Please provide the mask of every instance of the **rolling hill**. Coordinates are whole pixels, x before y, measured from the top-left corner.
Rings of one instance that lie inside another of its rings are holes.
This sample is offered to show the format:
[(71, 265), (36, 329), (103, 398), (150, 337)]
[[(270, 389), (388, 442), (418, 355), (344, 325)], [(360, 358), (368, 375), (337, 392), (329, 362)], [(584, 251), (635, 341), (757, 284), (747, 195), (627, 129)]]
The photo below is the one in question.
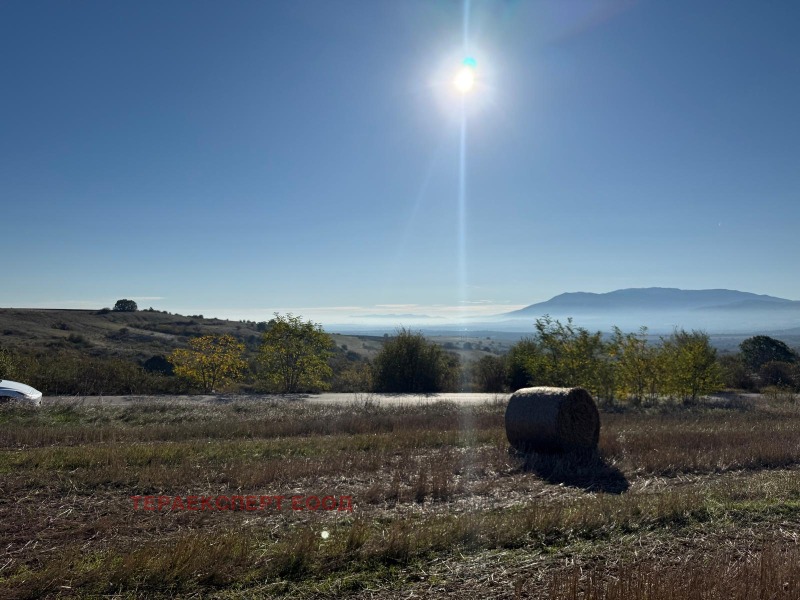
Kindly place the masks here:
[[(62, 349), (73, 349), (92, 356), (118, 357), (142, 361), (154, 355), (165, 355), (179, 347), (185, 347), (189, 338), (198, 336), (230, 334), (246, 344), (248, 354), (254, 355), (261, 341), (261, 332), (256, 321), (232, 321), (214, 318), (205, 318), (201, 315), (187, 316), (152, 310), (125, 312), (101, 310), (40, 309), (0, 308), (0, 346), (27, 351), (50, 351)], [(338, 348), (344, 347), (364, 358), (373, 358), (380, 349), (384, 340), (380, 337), (331, 334)]]

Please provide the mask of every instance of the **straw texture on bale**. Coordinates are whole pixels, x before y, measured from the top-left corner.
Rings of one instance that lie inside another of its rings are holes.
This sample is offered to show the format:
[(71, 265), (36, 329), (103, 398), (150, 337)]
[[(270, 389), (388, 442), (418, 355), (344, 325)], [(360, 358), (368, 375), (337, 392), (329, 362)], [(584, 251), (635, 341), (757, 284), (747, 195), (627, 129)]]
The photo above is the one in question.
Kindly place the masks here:
[(589, 392), (582, 388), (531, 387), (517, 390), (510, 398), (505, 415), (505, 423), (508, 440), (515, 449), (522, 452), (559, 453), (582, 449), (591, 449), (597, 446), (599, 438), (600, 421), (597, 407)]

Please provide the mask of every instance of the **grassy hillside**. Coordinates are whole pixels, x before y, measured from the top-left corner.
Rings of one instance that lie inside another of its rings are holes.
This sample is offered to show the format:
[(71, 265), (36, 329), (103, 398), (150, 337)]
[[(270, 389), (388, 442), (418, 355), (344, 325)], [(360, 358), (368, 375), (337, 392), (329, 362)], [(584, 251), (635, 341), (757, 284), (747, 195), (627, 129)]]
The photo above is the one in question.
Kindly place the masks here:
[(47, 309), (0, 309), (0, 344), (9, 348), (39, 351), (63, 349), (79, 349), (93, 356), (111, 356), (124, 358), (145, 359), (158, 354), (166, 354), (178, 347), (184, 346), (189, 338), (201, 335), (230, 333), (250, 345), (258, 344), (258, 334), (255, 323), (249, 324), (197, 317), (188, 317), (155, 311), (120, 312), (110, 311)]
[[(190, 338), (198, 336), (230, 334), (246, 344), (249, 354), (255, 354), (262, 336), (255, 321), (232, 321), (195, 315), (185, 316), (158, 311), (143, 310), (134, 312), (123, 312), (99, 310), (35, 309), (0, 308), (0, 345), (10, 349), (43, 352), (50, 350), (75, 349), (92, 356), (125, 358), (141, 361), (155, 355), (165, 355), (179, 347), (184, 347)], [(433, 340), (458, 355), (465, 362), (471, 362), (487, 354), (496, 354), (507, 350), (507, 345), (485, 337), (453, 337), (441, 336)], [(373, 359), (379, 352), (386, 338), (382, 336), (344, 335), (330, 332), (338, 350), (357, 354), (361, 359)]]
[[(78, 349), (89, 355), (144, 360), (154, 355), (167, 354), (176, 348), (185, 346), (189, 339), (196, 336), (230, 334), (246, 344), (249, 352), (254, 352), (258, 347), (261, 335), (256, 322), (248, 321), (239, 322), (213, 318), (205, 318), (201, 315), (188, 316), (148, 310), (131, 312), (55, 309), (21, 309), (1, 308), (0, 313), (0, 345), (14, 350), (41, 351), (68, 349)], [(366, 358), (373, 358), (382, 347), (383, 337), (351, 336), (333, 334), (335, 345)]]
[[(239, 391), (247, 392), (263, 388), (257, 376), (257, 356), (266, 324), (252, 321), (231, 321), (194, 315), (186, 316), (153, 310), (129, 312), (108, 310), (26, 309), (0, 308), (0, 347), (9, 350), (14, 356), (8, 378), (23, 381), (50, 395), (79, 394), (161, 393), (182, 393), (190, 390), (187, 382), (160, 371), (160, 363), (151, 359), (168, 355), (175, 349), (185, 347), (193, 337), (229, 334), (245, 344), (245, 358), (249, 366), (246, 375), (230, 386)], [(367, 390), (371, 385), (366, 361), (375, 359), (389, 336), (344, 335), (329, 332), (334, 342), (333, 352), (328, 362), (335, 374), (329, 383), (333, 391)], [(450, 352), (457, 354), (465, 367), (482, 356), (498, 352), (498, 347), (488, 338), (443, 338), (436, 340)]]

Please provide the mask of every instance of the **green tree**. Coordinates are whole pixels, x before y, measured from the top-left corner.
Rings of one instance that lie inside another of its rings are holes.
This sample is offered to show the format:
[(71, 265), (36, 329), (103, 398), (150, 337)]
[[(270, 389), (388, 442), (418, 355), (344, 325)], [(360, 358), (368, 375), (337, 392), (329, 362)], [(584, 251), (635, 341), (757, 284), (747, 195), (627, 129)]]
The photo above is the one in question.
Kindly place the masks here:
[(623, 334), (619, 327), (614, 327), (612, 340), (609, 346), (609, 353), (615, 361), (615, 389), (617, 394), (627, 398), (637, 404), (649, 396), (654, 394), (658, 387), (658, 349), (648, 344), (646, 336), (647, 328), (643, 327), (636, 333)]
[(708, 334), (700, 331), (687, 332), (683, 329), (675, 331), (668, 339), (662, 339), (662, 349), (659, 356), (664, 368), (664, 392), (686, 400), (695, 400), (700, 396), (714, 392), (722, 388), (721, 372), (716, 357), (716, 350), (711, 346)]
[(217, 336), (209, 335), (191, 339), (188, 343), (190, 349), (177, 349), (168, 356), (168, 360), (174, 367), (175, 374), (186, 379), (199, 386), (207, 393), (215, 391), (218, 387), (238, 378), (248, 365), (242, 358), (245, 346), (230, 335)]
[(611, 383), (613, 375), (600, 331), (592, 334), (584, 328), (573, 326), (571, 317), (565, 324), (546, 315), (535, 322), (537, 344), (545, 358), (543, 384), (564, 387), (583, 386), (595, 395), (607, 397), (614, 392)]
[(261, 377), (273, 388), (283, 393), (295, 393), (301, 391), (319, 391), (328, 387), (327, 379), (331, 377), (332, 371), (327, 362), (334, 344), (332, 338), (322, 330), (321, 326), (310, 321), (304, 322), (301, 317), (289, 314), (285, 316), (275, 313), (275, 318), (270, 321), (262, 337), (262, 342), (259, 353), (259, 361), (261, 365)]
[(543, 376), (544, 367), (542, 354), (536, 340), (530, 337), (525, 337), (513, 345), (506, 356), (506, 380), (508, 388), (512, 391), (536, 385), (544, 385)]
[(797, 354), (782, 341), (763, 335), (758, 335), (744, 340), (739, 346), (743, 361), (748, 368), (753, 372), (758, 372), (765, 363), (773, 361), (791, 363), (797, 361)]
[(459, 361), (456, 355), (447, 353), (438, 345), (427, 341), (420, 332), (414, 333), (402, 327), (395, 335), (387, 340), (373, 363), (373, 380), (376, 391), (395, 393), (433, 393), (456, 388), (459, 372)]
[(116, 301), (113, 310), (119, 312), (134, 312), (138, 310), (138, 307), (135, 301), (126, 299), (121, 299)]

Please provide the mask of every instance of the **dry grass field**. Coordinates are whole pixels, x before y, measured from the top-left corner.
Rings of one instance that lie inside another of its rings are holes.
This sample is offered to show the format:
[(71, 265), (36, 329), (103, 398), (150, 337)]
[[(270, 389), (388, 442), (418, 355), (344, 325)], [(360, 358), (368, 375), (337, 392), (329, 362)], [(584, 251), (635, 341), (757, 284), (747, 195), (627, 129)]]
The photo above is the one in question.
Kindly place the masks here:
[[(121, 406), (62, 404), (40, 408), (0, 407), (0, 597), (327, 598), (478, 598), (663, 599), (800, 598), (800, 410), (784, 399), (714, 401), (687, 407), (660, 406), (603, 412), (599, 456), (526, 458), (509, 453), (503, 425), (504, 401), (471, 406), (446, 403), (391, 407), (356, 396), (350, 405), (254, 398), (219, 404), (152, 401)], [(268, 505), (265, 510), (135, 510), (131, 496), (285, 496), (281, 510)], [(291, 496), (352, 497), (353, 510), (291, 510)]]

